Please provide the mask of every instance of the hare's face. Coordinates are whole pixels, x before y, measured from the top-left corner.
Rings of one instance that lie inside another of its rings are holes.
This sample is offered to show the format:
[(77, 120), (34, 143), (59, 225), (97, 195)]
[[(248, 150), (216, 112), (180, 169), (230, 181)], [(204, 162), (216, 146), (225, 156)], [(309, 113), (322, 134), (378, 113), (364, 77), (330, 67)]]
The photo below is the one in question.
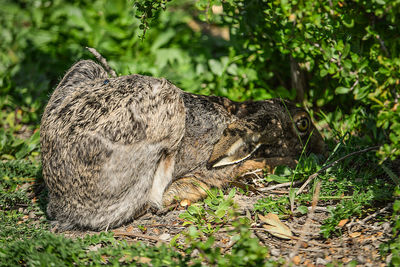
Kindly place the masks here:
[(208, 167), (219, 167), (240, 162), (250, 157), (259, 158), (264, 158), (287, 157), (296, 158), (304, 151), (306, 153), (324, 154), (325, 150), (325, 145), (321, 136), (313, 124), (309, 115), (304, 109), (298, 108), (289, 102), (278, 99), (271, 99), (269, 100), (243, 103), (238, 105), (236, 115), (237, 119), (226, 128), (221, 138), (215, 145), (211, 156), (208, 163)]

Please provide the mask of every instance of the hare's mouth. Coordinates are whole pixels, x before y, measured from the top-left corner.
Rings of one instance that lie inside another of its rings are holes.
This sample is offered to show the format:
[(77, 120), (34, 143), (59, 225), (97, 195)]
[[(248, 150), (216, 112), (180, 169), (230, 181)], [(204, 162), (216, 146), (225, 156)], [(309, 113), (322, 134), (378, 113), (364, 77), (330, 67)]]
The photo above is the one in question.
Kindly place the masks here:
[(261, 148), (261, 144), (259, 144), (255, 146), (255, 147), (250, 153), (240, 158), (236, 158), (235, 156), (236, 156), (235, 154), (229, 155), (215, 161), (215, 163), (211, 163), (212, 168), (221, 167), (236, 164), (241, 162), (251, 157), (257, 151), (260, 146)]

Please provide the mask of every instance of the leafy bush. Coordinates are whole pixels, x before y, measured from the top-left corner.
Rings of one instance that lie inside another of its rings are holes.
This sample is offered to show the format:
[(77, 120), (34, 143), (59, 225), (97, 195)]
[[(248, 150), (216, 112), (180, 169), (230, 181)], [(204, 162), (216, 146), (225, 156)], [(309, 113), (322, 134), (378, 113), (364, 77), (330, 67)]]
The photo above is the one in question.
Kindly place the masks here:
[[(272, 95), (292, 98), (328, 110), (339, 108), (348, 113), (355, 112), (360, 105), (367, 114), (371, 114), (376, 125), (372, 128), (365, 127), (365, 119), (361, 113), (359, 117), (364, 123), (357, 126), (370, 133), (374, 142), (383, 144), (379, 153), (382, 159), (393, 159), (400, 155), (400, 133), (399, 86), (400, 82), (399, 31), (399, 24), (400, 1), (383, 1), (379, 0), (343, 2), (338, 0), (328, 1), (235, 1), (201, 0), (196, 3), (197, 8), (205, 13), (198, 18), (222, 26), (228, 26), (230, 33), (230, 49), (228, 58), (221, 57), (218, 64), (222, 66), (219, 75), (229, 75), (217, 88), (218, 93), (223, 94), (228, 89), (234, 88), (235, 80), (241, 80), (241, 95), (251, 97), (258, 95)], [(142, 23), (146, 23), (152, 13), (147, 0), (141, 0), (138, 5)], [(236, 70), (247, 68), (250, 77), (246, 83)], [(376, 138), (376, 127), (385, 133), (386, 140)], [(213, 12), (214, 6), (221, 6), (224, 12)], [(158, 5), (152, 4), (154, 10)], [(161, 3), (166, 1), (155, 1)]]

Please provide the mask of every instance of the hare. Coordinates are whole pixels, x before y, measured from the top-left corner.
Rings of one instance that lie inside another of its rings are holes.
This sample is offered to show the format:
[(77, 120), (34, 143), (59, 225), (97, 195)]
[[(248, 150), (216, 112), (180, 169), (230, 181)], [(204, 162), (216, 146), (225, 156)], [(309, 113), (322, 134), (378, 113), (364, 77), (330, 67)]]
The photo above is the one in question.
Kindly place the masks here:
[(49, 192), (48, 215), (54, 218), (61, 230), (76, 228), (99, 230), (115, 227), (130, 221), (142, 214), (148, 208), (158, 208), (170, 204), (176, 199), (187, 199), (195, 201), (205, 196), (205, 188), (226, 186), (230, 181), (247, 171), (282, 164), (293, 165), (308, 141), (306, 152), (323, 153), (325, 149), (323, 139), (313, 125), (307, 112), (289, 102), (278, 99), (238, 103), (222, 97), (196, 95), (182, 91), (167, 80), (139, 75), (133, 75), (110, 78), (104, 68), (90, 60), (82, 60), (70, 68), (53, 93), (45, 109), (41, 123), (41, 141), (43, 176)]

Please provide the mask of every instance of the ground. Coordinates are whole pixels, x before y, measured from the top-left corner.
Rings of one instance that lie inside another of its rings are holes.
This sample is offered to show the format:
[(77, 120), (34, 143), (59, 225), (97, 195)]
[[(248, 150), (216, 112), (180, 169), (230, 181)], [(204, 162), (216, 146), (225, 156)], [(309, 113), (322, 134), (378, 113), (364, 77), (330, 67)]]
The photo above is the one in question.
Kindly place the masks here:
[[(308, 216), (298, 214), (284, 221), (294, 234), (294, 238), (290, 240), (284, 240), (273, 236), (264, 229), (260, 220), (256, 220), (252, 208), (254, 203), (263, 196), (257, 195), (248, 196), (236, 194), (233, 201), (237, 204), (239, 216), (247, 216), (253, 222), (250, 229), (255, 237), (259, 239), (259, 245), (269, 247), (269, 256), (271, 260), (291, 259), (295, 265), (310, 266), (324, 266), (329, 263), (348, 263), (354, 260), (361, 266), (386, 266), (387, 259), (383, 259), (379, 252), (379, 246), (390, 239), (392, 234), (389, 222), (377, 222), (373, 216), (370, 220), (356, 220), (348, 221), (342, 228), (343, 235), (325, 239), (320, 235), (320, 228), (323, 222), (328, 216), (327, 208), (323, 206), (317, 206), (313, 217), (306, 230), (305, 237), (300, 238), (304, 230), (306, 221)], [(186, 209), (177, 203), (175, 208), (163, 214), (148, 213), (129, 224), (116, 229), (109, 230), (120, 240), (127, 240), (128, 242), (141, 241), (151, 246), (170, 242), (172, 238), (183, 231), (188, 226), (182, 226), (185, 220), (178, 218)], [(231, 239), (232, 235), (227, 228), (233, 228), (228, 224), (213, 235), (216, 239), (215, 246), (220, 247), (224, 253), (229, 253), (233, 243)], [(89, 232), (73, 231), (62, 233), (68, 237), (86, 236)], [(379, 212), (380, 216), (390, 215), (389, 208)], [(185, 236), (180, 236), (176, 241), (185, 244)]]

